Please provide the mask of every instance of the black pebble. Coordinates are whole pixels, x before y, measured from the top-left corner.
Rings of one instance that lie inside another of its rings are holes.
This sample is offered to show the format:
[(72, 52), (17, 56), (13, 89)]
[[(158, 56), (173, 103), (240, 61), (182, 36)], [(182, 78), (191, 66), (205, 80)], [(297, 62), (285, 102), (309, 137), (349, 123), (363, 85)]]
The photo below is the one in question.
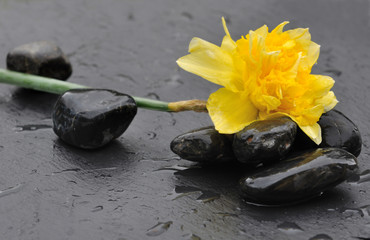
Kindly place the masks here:
[(295, 139), (297, 128), (297, 124), (288, 118), (278, 118), (267, 120), (257, 121), (249, 125), (239, 132), (234, 135), (233, 150), (238, 161), (244, 163), (251, 165), (257, 165), (261, 163), (268, 163), (275, 162), (283, 158), (289, 151)]
[(341, 148), (351, 153), (357, 157), (360, 154), (362, 146), (362, 140), (360, 132), (357, 126), (347, 117), (342, 113), (336, 110), (332, 110), (322, 115), (318, 123), (320, 125), (322, 133), (322, 141), (320, 145), (317, 145), (311, 140), (300, 130), (298, 132), (295, 144), (294, 145), (294, 150), (310, 149), (315, 148), (322, 147), (320, 148), (330, 147)]
[(235, 158), (232, 149), (231, 142), (232, 136), (228, 135), (219, 134), (213, 126), (197, 129), (180, 135), (173, 139), (170, 146), (172, 151), (184, 159), (201, 163), (221, 163), (225, 162), (234, 161)]
[(323, 114), (318, 123), (321, 127), (322, 131), (322, 136), (323, 140), (319, 147), (334, 147), (341, 148), (351, 153), (357, 157), (360, 154), (362, 146), (362, 140), (360, 132), (357, 126), (347, 117), (342, 113), (336, 110), (332, 110), (324, 114)]
[(342, 149), (334, 148), (319, 148), (308, 150), (298, 155), (296, 155), (288, 158), (280, 162), (268, 167), (259, 168), (256, 172), (241, 179), (240, 182), (241, 193), (244, 198), (251, 202), (261, 204), (286, 204), (298, 201), (307, 200), (320, 194), (320, 193), (333, 187), (356, 174), (357, 168), (357, 161), (355, 156)]
[(7, 68), (8, 70), (37, 75), (62, 80), (66, 80), (71, 76), (72, 72), (72, 67), (70, 62), (58, 45), (53, 42), (49, 41), (40, 41), (38, 42), (28, 43), (15, 48), (7, 54)]
[(101, 147), (118, 137), (127, 129), (137, 112), (137, 107), (135, 101), (131, 96), (110, 90), (98, 89), (74, 89), (66, 92), (60, 96), (55, 105), (52, 115), (54, 132), (64, 141), (74, 146), (87, 149), (92, 149)]

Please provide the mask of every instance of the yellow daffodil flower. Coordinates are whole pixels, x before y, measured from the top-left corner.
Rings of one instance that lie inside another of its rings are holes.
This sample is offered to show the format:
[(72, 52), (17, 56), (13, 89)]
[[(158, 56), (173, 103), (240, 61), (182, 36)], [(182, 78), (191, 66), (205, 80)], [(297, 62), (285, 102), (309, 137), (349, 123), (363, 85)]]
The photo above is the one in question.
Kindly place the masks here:
[(286, 31), (282, 31), (287, 22), (283, 22), (269, 33), (266, 25), (248, 34), (235, 42), (231, 37), (226, 25), (224, 18), (222, 18), (223, 27), (226, 34), (220, 47), (199, 38), (193, 38), (189, 45), (189, 54), (177, 60), (178, 65), (185, 70), (200, 76), (207, 80), (224, 87), (211, 94), (207, 102), (207, 109), (216, 129), (221, 133), (230, 134), (238, 132), (254, 121), (272, 118), (280, 116), (288, 116), (317, 144), (321, 144), (321, 129), (317, 122), (322, 114), (332, 109), (338, 103), (334, 94), (330, 89), (334, 86), (334, 80), (328, 76), (311, 74), (311, 68), (316, 63), (319, 56), (320, 46), (311, 41), (311, 36), (308, 29), (299, 28)]

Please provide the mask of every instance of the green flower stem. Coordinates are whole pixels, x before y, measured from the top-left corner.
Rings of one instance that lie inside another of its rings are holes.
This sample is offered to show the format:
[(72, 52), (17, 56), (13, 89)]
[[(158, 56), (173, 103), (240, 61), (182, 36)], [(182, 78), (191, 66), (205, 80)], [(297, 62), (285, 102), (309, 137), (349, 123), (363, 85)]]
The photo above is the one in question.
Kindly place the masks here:
[[(80, 89), (91, 88), (86, 86), (74, 83), (62, 81), (55, 79), (49, 78), (33, 75), (16, 72), (3, 69), (0, 69), (0, 83), (5, 83), (25, 88), (46, 92), (56, 94), (62, 94), (66, 91), (73, 89)], [(206, 111), (205, 102), (200, 100), (191, 100), (171, 103), (162, 101), (155, 100), (139, 97), (132, 96), (136, 102), (138, 107), (143, 108), (154, 110), (163, 111), (172, 111), (176, 112), (193, 110), (191, 111)]]

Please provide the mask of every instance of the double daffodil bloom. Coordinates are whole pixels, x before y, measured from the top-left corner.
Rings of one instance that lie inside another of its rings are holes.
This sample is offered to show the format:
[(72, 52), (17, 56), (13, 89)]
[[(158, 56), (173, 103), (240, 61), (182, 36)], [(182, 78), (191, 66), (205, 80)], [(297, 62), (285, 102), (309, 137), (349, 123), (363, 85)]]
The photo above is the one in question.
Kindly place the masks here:
[(233, 41), (227, 28), (224, 18), (222, 18), (223, 27), (226, 34), (220, 47), (199, 38), (192, 38), (189, 47), (189, 54), (177, 60), (179, 66), (185, 70), (200, 76), (207, 80), (224, 87), (211, 94), (207, 102), (207, 109), (216, 129), (221, 133), (231, 134), (239, 131), (256, 120), (260, 120), (283, 116), (288, 116), (317, 144), (321, 144), (321, 128), (317, 122), (322, 114), (332, 109), (338, 103), (334, 94), (330, 89), (334, 86), (334, 80), (328, 76), (311, 74), (311, 68), (316, 63), (319, 56), (320, 46), (311, 41), (311, 36), (308, 29), (299, 28), (286, 31), (282, 31), (287, 22), (283, 22), (269, 33), (266, 25), (254, 31), (249, 31), (249, 34), (236, 41)]

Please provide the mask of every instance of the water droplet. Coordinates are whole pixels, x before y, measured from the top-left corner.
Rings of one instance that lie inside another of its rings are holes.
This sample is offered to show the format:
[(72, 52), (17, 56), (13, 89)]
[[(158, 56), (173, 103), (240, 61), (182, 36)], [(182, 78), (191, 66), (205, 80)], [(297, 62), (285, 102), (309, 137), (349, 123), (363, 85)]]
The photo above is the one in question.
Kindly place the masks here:
[(325, 234), (318, 234), (308, 240), (331, 240), (333, 239), (329, 236)]
[(175, 164), (175, 165), (163, 167), (158, 169), (154, 170), (154, 172), (159, 171), (181, 171), (186, 170), (192, 168), (192, 166), (188, 166), (180, 165)]
[(221, 212), (217, 213), (216, 214), (224, 218), (227, 217), (238, 217), (238, 215), (233, 213)]
[(150, 131), (145, 134), (147, 135), (149, 140), (155, 139), (157, 135), (155, 132)]
[(335, 69), (328, 69), (324, 71), (327, 73), (335, 75), (334, 76), (338, 77), (343, 73), (339, 70)]
[(65, 169), (60, 171), (54, 172), (53, 171), (52, 175), (61, 173), (70, 172), (78, 172), (82, 170), (79, 168), (71, 168), (69, 169)]
[(103, 210), (103, 206), (100, 205), (95, 207), (94, 208), (92, 211), (93, 212), (98, 212)]
[(171, 221), (167, 221), (169, 222), (160, 222), (151, 228), (147, 230), (147, 231), (146, 235), (149, 236), (153, 237), (158, 236), (162, 234), (167, 231), (172, 224), (173, 222)]
[(295, 234), (299, 233), (303, 231), (304, 230), (295, 223), (291, 222), (283, 222), (277, 226), (279, 230), (287, 234)]
[(131, 76), (120, 73), (121, 74), (117, 74), (117, 77), (120, 82), (124, 82), (127, 83), (128, 81), (132, 83), (136, 83), (136, 81)]
[(182, 16), (188, 19), (188, 20), (192, 20), (193, 19), (193, 15), (191, 13), (187, 12), (186, 13), (185, 11), (181, 13), (181, 17)]
[(362, 215), (365, 219), (366, 218), (370, 219), (370, 205), (366, 205), (359, 208), (359, 209), (362, 213)]
[(18, 125), (13, 129), (17, 132), (26, 131), (35, 131), (41, 129), (47, 129), (52, 127), (50, 125), (42, 124), (34, 124), (36, 125), (31, 124), (29, 125)]
[(347, 208), (342, 210), (342, 214), (343, 214), (348, 218), (350, 218), (354, 216), (355, 215), (360, 215), (362, 218), (364, 215), (364, 214), (362, 210), (361, 209), (353, 208)]
[(24, 185), (22, 182), (21, 184), (19, 184), (13, 187), (8, 188), (4, 190), (1, 190), (0, 193), (0, 197), (2, 197), (12, 194), (16, 193), (20, 191)]
[(189, 234), (185, 234), (181, 237), (184, 237), (184, 239), (193, 240), (200, 240), (202, 239), (198, 236), (194, 234), (190, 233)]
[(153, 92), (151, 92), (147, 94), (146, 97), (153, 98), (157, 100), (160, 100), (160, 98), (158, 94)]
[(216, 200), (216, 199), (220, 198), (220, 194), (210, 191), (206, 190), (202, 190), (198, 188), (190, 186), (176, 186), (173, 192), (169, 194), (169, 195), (168, 199), (173, 200), (175, 200), (188, 195), (197, 193), (198, 194), (200, 193), (201, 195), (195, 200), (205, 203)]
[(165, 80), (166, 85), (171, 85), (169, 86), (177, 87), (183, 84), (183, 81), (180, 80), (180, 76), (179, 74), (175, 74), (173, 75), (168, 79)]

